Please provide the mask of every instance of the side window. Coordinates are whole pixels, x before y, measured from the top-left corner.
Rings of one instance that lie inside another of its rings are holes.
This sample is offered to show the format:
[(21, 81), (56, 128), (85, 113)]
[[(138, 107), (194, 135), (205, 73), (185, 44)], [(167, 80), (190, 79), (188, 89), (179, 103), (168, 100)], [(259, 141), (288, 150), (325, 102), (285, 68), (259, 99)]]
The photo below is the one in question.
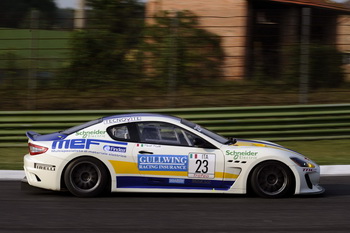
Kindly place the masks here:
[(149, 143), (164, 144), (177, 145), (181, 145), (180, 141), (179, 136), (176, 131), (176, 126), (167, 123), (155, 122), (147, 122), (143, 123), (137, 123), (141, 142)]
[(145, 122), (143, 123), (137, 123), (139, 136), (141, 142), (147, 143), (162, 144), (168, 145), (187, 146), (189, 147), (196, 146), (195, 143), (197, 141), (204, 141), (201, 138), (177, 126), (168, 123), (158, 122)]
[(112, 128), (111, 129), (111, 133), (115, 138), (126, 139), (130, 139), (130, 137), (128, 129), (126, 125), (122, 125), (124, 126), (116, 126)]
[(112, 138), (119, 141), (129, 141), (136, 142), (137, 140), (137, 133), (132, 133), (135, 131), (132, 129), (136, 128), (131, 124), (123, 124), (121, 125), (117, 125), (111, 126), (107, 128), (107, 132), (111, 138)]

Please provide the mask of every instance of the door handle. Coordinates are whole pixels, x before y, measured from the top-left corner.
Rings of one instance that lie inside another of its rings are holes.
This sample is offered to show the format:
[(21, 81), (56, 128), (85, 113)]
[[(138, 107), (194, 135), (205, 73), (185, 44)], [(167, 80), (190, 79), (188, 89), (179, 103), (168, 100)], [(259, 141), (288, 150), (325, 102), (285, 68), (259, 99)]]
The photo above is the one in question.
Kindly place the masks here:
[(153, 152), (147, 151), (139, 151), (140, 154), (153, 154)]

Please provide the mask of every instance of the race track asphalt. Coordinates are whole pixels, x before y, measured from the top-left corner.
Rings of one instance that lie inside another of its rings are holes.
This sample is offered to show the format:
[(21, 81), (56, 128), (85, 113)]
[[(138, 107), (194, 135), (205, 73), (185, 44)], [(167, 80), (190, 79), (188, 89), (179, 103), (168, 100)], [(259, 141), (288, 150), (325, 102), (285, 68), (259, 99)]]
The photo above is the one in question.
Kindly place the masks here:
[(0, 181), (0, 232), (82, 232), (86, 233), (95, 232), (163, 232), (168, 233), (175, 232), (179, 233), (192, 232), (200, 233), (213, 232), (316, 232), (350, 232), (350, 176), (327, 176), (321, 178), (321, 184), (327, 189), (323, 195), (315, 196), (298, 196), (282, 199), (266, 199), (241, 195), (214, 195), (188, 194), (184, 195), (172, 194), (141, 194), (119, 193), (97, 198), (76, 198), (67, 193), (62, 193), (33, 189), (21, 189), (21, 181)]

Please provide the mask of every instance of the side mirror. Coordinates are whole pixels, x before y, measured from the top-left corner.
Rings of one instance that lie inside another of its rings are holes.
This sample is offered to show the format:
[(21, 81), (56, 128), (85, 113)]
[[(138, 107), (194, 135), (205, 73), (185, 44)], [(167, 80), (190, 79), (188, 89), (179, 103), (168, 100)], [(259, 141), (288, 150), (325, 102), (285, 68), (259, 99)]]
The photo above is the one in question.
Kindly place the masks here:
[(218, 149), (210, 143), (209, 143), (201, 138), (197, 137), (199, 138), (195, 138), (193, 141), (193, 145), (196, 147), (200, 148), (213, 149)]
[(206, 143), (205, 142), (203, 139), (199, 138), (195, 138), (193, 141), (193, 145), (196, 147), (204, 147)]

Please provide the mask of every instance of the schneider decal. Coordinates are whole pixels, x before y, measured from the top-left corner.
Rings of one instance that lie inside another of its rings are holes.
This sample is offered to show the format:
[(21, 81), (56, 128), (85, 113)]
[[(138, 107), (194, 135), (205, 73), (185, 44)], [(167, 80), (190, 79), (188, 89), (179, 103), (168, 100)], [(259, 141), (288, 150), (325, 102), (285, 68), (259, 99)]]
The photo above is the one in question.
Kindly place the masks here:
[(139, 154), (138, 157), (138, 169), (141, 171), (187, 171), (188, 165), (188, 156), (178, 155), (147, 155)]
[(75, 133), (76, 136), (81, 136), (83, 138), (88, 138), (86, 137), (92, 138), (101, 137), (105, 136), (106, 131), (100, 130), (92, 130), (90, 131), (80, 131)]
[(247, 151), (236, 151), (226, 150), (225, 154), (229, 156), (233, 156), (235, 160), (236, 159), (255, 159), (258, 153), (259, 152)]

